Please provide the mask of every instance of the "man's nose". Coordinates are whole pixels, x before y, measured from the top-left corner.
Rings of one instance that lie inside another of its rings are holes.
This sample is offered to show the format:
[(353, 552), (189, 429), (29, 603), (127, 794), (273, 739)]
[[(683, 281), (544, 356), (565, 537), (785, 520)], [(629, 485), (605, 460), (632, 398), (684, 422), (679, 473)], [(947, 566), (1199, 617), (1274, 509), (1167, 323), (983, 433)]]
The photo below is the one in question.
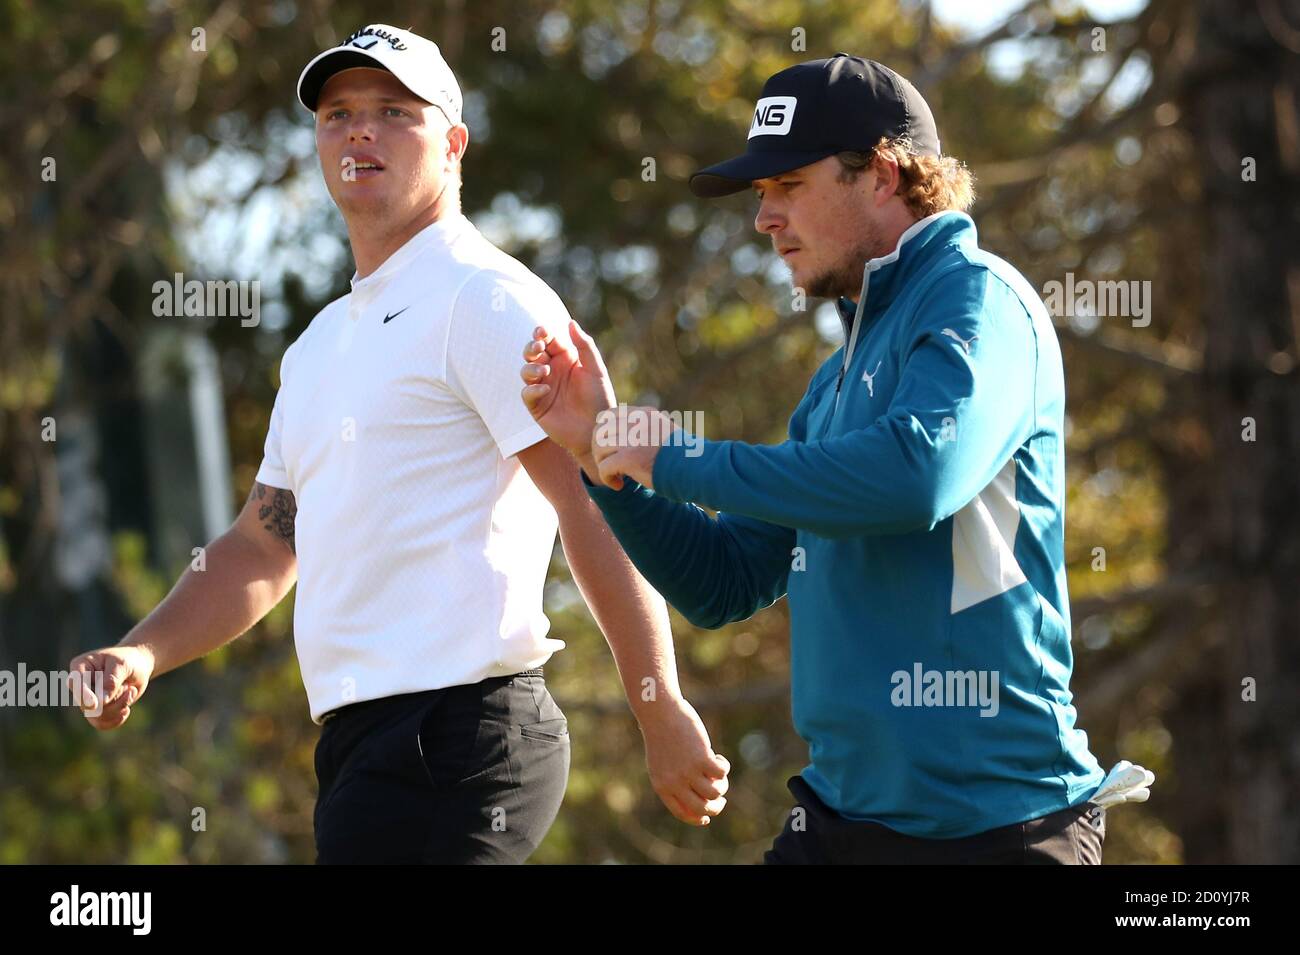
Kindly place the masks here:
[(784, 217), (770, 200), (766, 196), (761, 202), (754, 224), (755, 230), (761, 233), (770, 234), (782, 228), (785, 223)]
[(363, 140), (373, 142), (374, 138), (375, 126), (374, 120), (365, 114), (358, 114), (351, 120), (348, 131), (349, 142), (355, 142)]

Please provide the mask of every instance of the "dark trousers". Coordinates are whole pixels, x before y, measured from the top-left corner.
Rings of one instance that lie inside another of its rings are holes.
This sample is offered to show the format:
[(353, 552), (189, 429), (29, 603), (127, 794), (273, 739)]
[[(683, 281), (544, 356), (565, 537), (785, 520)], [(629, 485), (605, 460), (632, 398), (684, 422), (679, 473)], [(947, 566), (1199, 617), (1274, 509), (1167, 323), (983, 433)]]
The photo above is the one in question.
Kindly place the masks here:
[(925, 839), (904, 835), (877, 823), (848, 820), (829, 808), (798, 775), (787, 783), (797, 803), (763, 862), (774, 864), (1100, 864), (1105, 833), (1105, 809), (1087, 802), (1029, 821), (997, 828), (959, 839)]
[(547, 690), (540, 670), (464, 685), (349, 704), (327, 715), (314, 755), (319, 791), (314, 817), (317, 863), (419, 864), (521, 863), (536, 849), (559, 812), (571, 759), (566, 719)]

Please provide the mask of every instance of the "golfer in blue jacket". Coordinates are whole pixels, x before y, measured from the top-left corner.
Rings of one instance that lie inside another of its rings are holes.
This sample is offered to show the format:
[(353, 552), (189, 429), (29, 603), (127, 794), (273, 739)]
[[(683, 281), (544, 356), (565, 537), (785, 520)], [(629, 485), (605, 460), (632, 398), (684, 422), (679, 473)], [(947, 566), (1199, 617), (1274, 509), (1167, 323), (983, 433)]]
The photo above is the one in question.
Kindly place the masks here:
[(1052, 322), (1034, 289), (1010, 264), (978, 248), (969, 172), (942, 152), (931, 109), (906, 79), (874, 61), (839, 54), (786, 69), (769, 79), (756, 106), (745, 154), (693, 175), (693, 193), (710, 198), (753, 188), (760, 202), (755, 228), (768, 236), (806, 294), (836, 299), (846, 342), (816, 373), (790, 419), (788, 440), (776, 446), (684, 436), (656, 409), (618, 407), (596, 345), (575, 323), (571, 344), (540, 331), (525, 349), (523, 398), (545, 431), (577, 457), (607, 522), (642, 574), (695, 625), (715, 629), (790, 597), (793, 723), (809, 746), (810, 764), (789, 782), (796, 804), (765, 860), (770, 863), (887, 862), (1100, 863), (1106, 802), (1090, 802), (1105, 778), (1071, 705), (1071, 631), (1063, 548), (1065, 489), (1063, 364)]

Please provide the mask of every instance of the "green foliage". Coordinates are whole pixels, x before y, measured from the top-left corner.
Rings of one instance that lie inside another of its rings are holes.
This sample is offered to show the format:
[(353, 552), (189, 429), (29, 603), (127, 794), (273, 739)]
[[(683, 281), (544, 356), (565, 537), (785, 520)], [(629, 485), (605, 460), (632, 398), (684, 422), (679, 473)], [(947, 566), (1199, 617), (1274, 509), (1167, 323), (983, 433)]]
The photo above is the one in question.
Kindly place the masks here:
[[(1039, 284), (1106, 258), (1127, 277), (1154, 276), (1177, 220), (1176, 197), (1186, 183), (1165, 171), (1180, 146), (1146, 117), (1129, 126), (1146, 150), (1127, 175), (1115, 176), (1114, 134), (1058, 104), (1088, 99), (1098, 63), (1111, 72), (1146, 35), (1115, 30), (1112, 53), (1098, 58), (1076, 42), (1083, 25), (1067, 3), (1036, 40), (1045, 52), (1014, 79), (993, 75), (980, 49), (957, 55), (958, 41), (911, 3), (700, 2), (483, 2), (392, 17), (439, 41), (471, 97), (465, 211), (499, 227), (502, 244), (549, 280), (608, 354), (622, 396), (656, 396), (665, 407), (704, 410), (706, 436), (777, 442), (809, 377), (837, 344), (815, 330), (811, 313), (792, 313), (787, 283), (767, 276), (769, 242), (753, 233), (751, 196), (700, 204), (684, 188), (691, 171), (740, 149), (753, 100), (768, 74), (799, 60), (845, 50), (871, 56), (924, 79), (948, 152), (967, 159), (979, 179), (982, 240)], [(6, 80), (4, 171), (25, 187), (0, 198), (4, 278), (11, 293), (0, 358), (0, 520), (0, 595), (14, 612), (49, 579), (48, 563), (27, 565), (41, 523), (33, 519), (37, 422), (61, 399), (92, 405), (104, 396), (80, 393), (77, 341), (94, 331), (130, 350), (159, 322), (149, 311), (151, 282), (192, 266), (195, 233), (224, 215), (240, 238), (228, 256), (251, 255), (288, 322), (255, 330), (219, 323), (204, 330), (222, 355), (233, 481), (241, 501), (259, 464), (280, 353), (325, 302), (346, 290), (349, 267), (330, 260), (320, 240), (341, 241), (341, 225), (322, 194), (302, 190), (319, 177), (307, 121), (292, 92), (299, 69), (323, 44), (379, 17), (373, 5), (354, 2), (228, 5), (114, 0), (87, 3), (3, 1), (12, 42), (0, 50), (0, 73)], [(122, 731), (99, 735), (74, 713), (35, 711), (1, 722), (0, 862), (311, 862), (315, 736), (292, 650), (292, 596), (247, 635), (196, 665), (158, 680)], [(789, 726), (787, 617), (784, 602), (743, 623), (705, 634), (674, 616), (683, 685), (734, 767), (729, 809), (703, 832), (682, 827), (659, 805), (646, 780), (643, 749), (602, 636), (580, 602), (550, 608), (555, 633), (569, 645), (546, 666), (550, 688), (570, 717), (574, 764), (563, 812), (535, 858), (539, 862), (750, 862), (759, 859), (792, 803), (784, 781), (805, 765), (806, 747)], [(1071, 421), (1067, 548), (1075, 599), (1100, 597), (1158, 581), (1167, 567), (1167, 444), (1196, 441), (1195, 427), (1163, 417), (1169, 393), (1160, 375), (1097, 359), (1093, 338), (1067, 336)], [(1158, 692), (1118, 712), (1081, 711), (1096, 752), (1107, 765), (1122, 756), (1173, 771)], [(162, 598), (178, 567), (159, 570), (139, 527), (122, 528), (103, 584), (124, 619), (138, 620)], [(1177, 862), (1181, 848), (1157, 804), (1113, 812), (1107, 846), (1117, 861)], [(1106, 645), (1076, 645), (1076, 684), (1086, 689), (1095, 669), (1117, 667), (1152, 634), (1162, 615), (1140, 606), (1114, 613)], [(1194, 340), (1192, 267), (1166, 272), (1169, 342)], [(281, 213), (269, 232), (246, 228), (243, 212), (268, 198)], [(39, 181), (44, 156), (59, 160), (57, 183)], [(791, 52), (791, 29), (806, 30), (807, 53)], [(192, 29), (206, 28), (207, 52), (192, 50)], [(490, 49), (493, 28), (506, 28), (507, 50)], [(1107, 548), (1107, 570), (1092, 570), (1094, 546)], [(1060, 136), (1078, 124), (1085, 134), (1062, 149)], [(540, 212), (547, 225), (529, 230), (524, 220)], [(736, 270), (746, 254), (763, 267)]]

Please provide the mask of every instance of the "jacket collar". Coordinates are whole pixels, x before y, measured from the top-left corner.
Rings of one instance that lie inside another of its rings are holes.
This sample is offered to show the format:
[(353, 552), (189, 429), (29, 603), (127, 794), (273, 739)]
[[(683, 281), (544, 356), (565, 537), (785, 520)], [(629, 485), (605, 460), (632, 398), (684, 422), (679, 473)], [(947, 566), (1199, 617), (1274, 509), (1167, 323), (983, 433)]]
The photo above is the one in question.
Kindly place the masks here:
[(964, 212), (945, 210), (919, 220), (903, 231), (894, 249), (886, 255), (870, 259), (864, 263), (863, 280), (857, 303), (846, 297), (840, 297), (836, 304), (842, 321), (850, 327), (858, 311), (858, 304), (866, 300), (862, 313), (865, 318), (876, 316), (888, 308), (899, 292), (922, 263), (926, 262), (946, 246), (958, 243), (975, 243), (977, 230), (972, 219)]

